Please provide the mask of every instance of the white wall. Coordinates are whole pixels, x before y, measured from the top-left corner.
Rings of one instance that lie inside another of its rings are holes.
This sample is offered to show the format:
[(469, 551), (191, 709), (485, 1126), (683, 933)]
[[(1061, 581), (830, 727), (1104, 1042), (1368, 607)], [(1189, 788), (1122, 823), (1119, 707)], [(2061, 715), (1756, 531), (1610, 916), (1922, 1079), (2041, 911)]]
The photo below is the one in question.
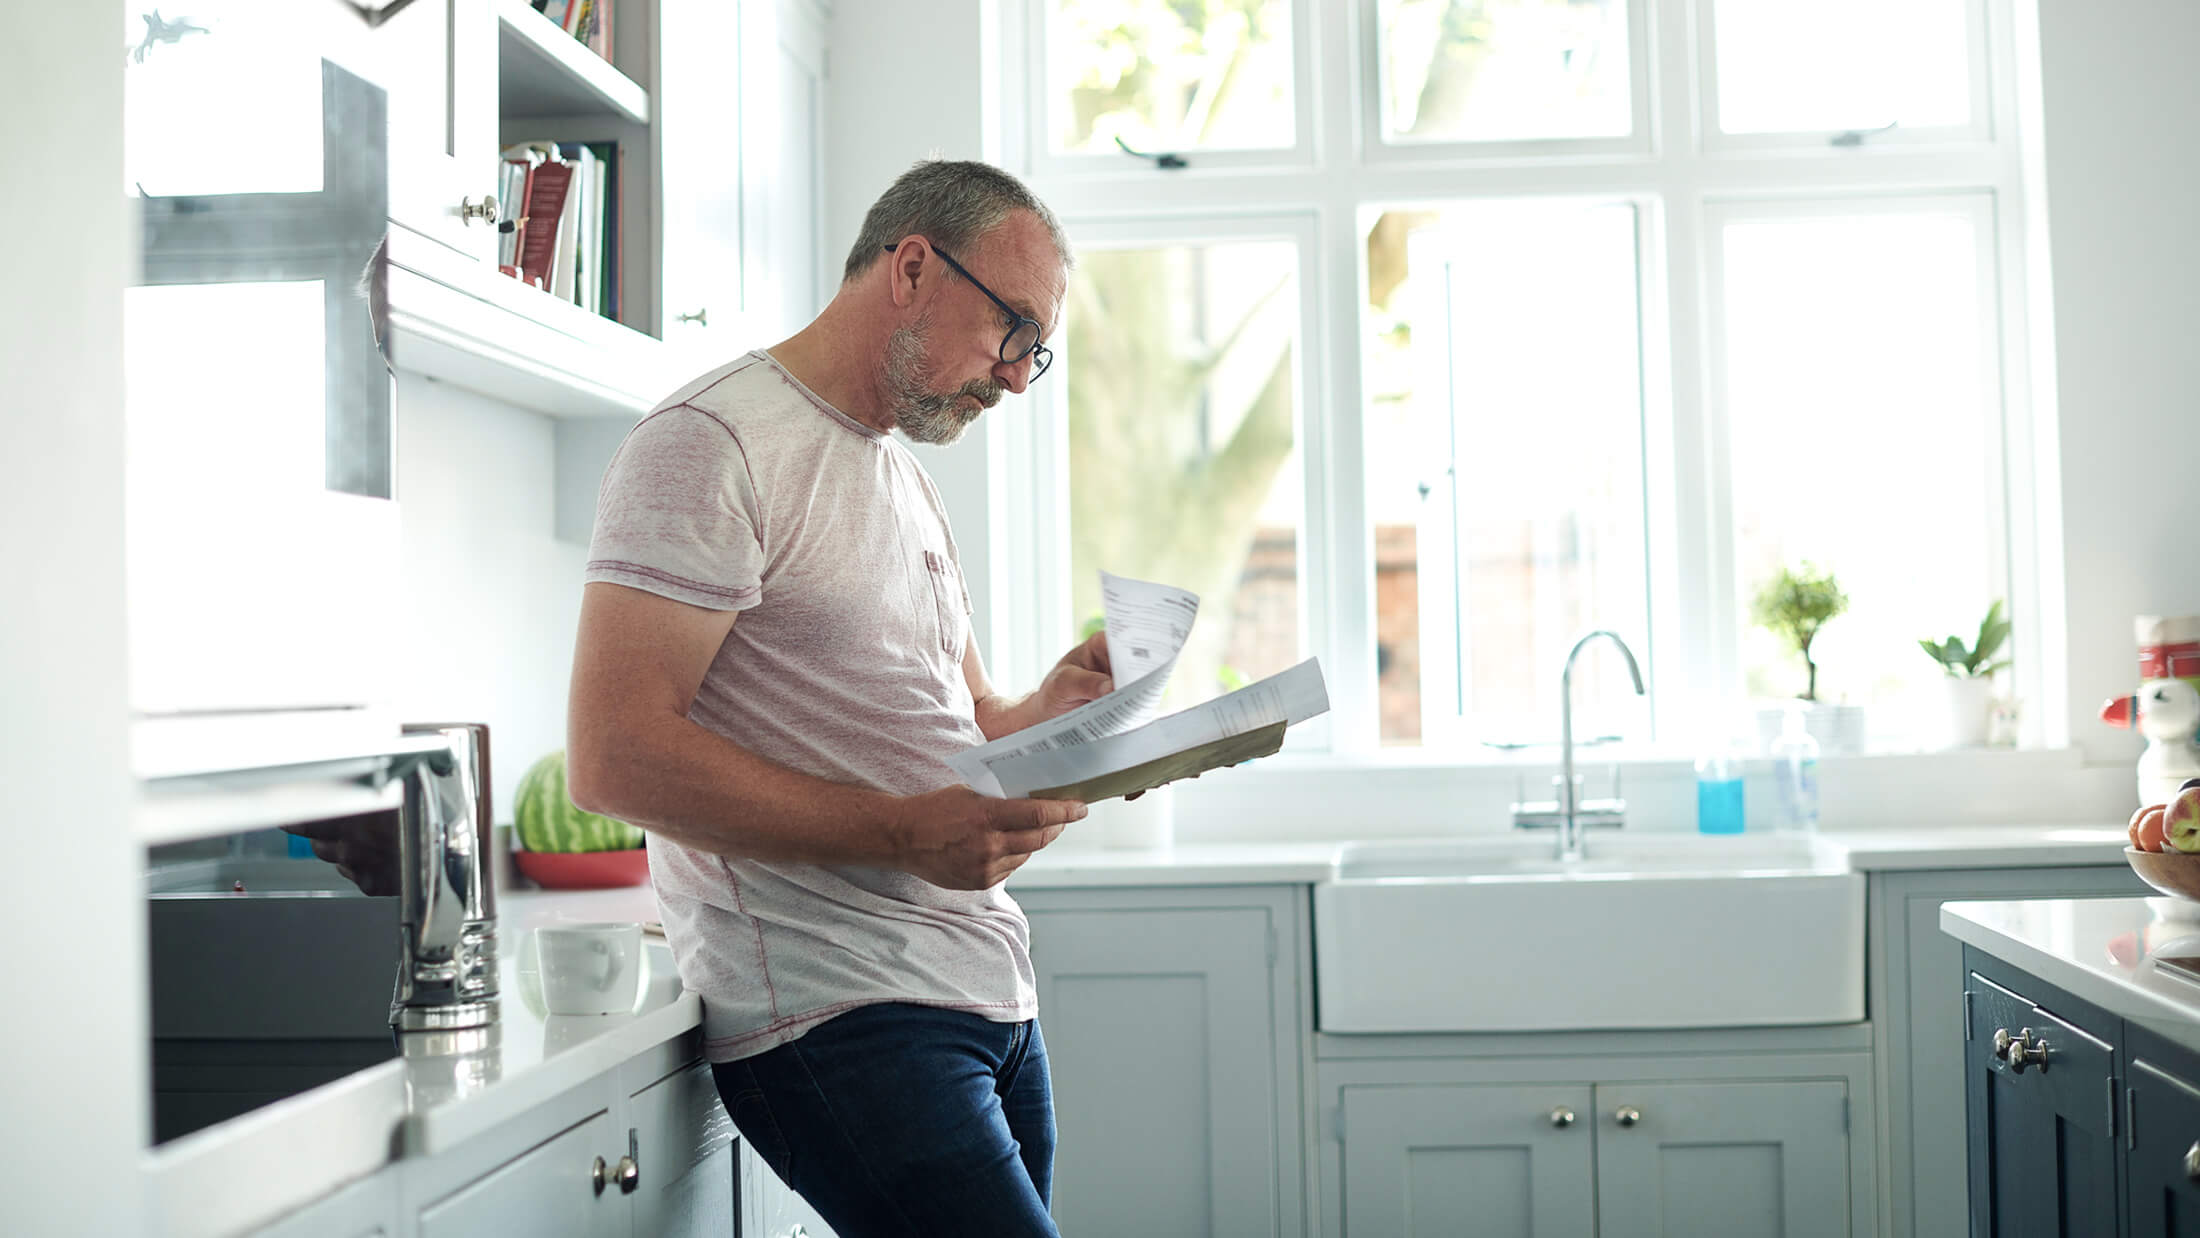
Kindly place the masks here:
[(11, 8), (10, 37), (0, 43), (0, 98), (18, 118), (0, 180), (0, 234), (8, 237), (8, 285), (0, 297), (0, 551), (8, 577), (0, 613), (0, 784), (7, 796), (0, 898), (11, 935), (0, 976), (11, 1010), (0, 1050), (0, 1162), (13, 1168), (0, 1227), (19, 1234), (140, 1233), (144, 1190), (134, 1166), (150, 1130), (144, 1005), (129, 995), (144, 988), (141, 856), (129, 827), (122, 532), (122, 383), (119, 351), (123, 284), (135, 257), (121, 190), (122, 57), (119, 12), (109, 5), (47, 4)]
[(2071, 736), (2092, 758), (2131, 760), (2138, 741), (2096, 721), (2098, 703), (2136, 686), (2134, 614), (2200, 614), (2200, 340), (2200, 162), (2192, 157), (2194, 127), (2200, 124), (2200, 77), (2190, 58), (2200, 39), (2200, 8), (2185, 0), (2039, 0), (2046, 221), (2051, 252), (2055, 385), (2061, 464)]
[(536, 758), (564, 744), (565, 707), (587, 546), (555, 537), (555, 422), (541, 415), (407, 372), (399, 377), (398, 495), (403, 523), (402, 557), (389, 581), (404, 598), (397, 701), (407, 721), (481, 721), (490, 726), (494, 813), (508, 822), (517, 779)]

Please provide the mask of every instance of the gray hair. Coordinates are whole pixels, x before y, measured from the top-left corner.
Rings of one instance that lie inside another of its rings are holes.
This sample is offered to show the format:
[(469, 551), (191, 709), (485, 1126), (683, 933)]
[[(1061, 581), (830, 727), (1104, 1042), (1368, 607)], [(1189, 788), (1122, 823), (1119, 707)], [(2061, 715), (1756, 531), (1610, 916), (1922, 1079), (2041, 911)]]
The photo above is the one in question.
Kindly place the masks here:
[(949, 253), (966, 252), (1017, 209), (1031, 212), (1045, 225), (1065, 267), (1073, 263), (1070, 246), (1056, 216), (1016, 177), (988, 163), (931, 158), (919, 161), (893, 183), (868, 211), (844, 269), (844, 283), (857, 277), (905, 237), (918, 233)]

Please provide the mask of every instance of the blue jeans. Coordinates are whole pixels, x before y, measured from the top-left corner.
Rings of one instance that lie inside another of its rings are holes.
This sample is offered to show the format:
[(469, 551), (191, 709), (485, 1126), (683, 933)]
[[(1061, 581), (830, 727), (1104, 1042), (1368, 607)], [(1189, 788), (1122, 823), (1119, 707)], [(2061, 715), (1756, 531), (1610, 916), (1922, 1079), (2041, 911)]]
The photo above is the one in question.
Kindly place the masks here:
[(798, 1039), (761, 1055), (712, 1066), (717, 1089), (735, 1126), (765, 1163), (843, 1238), (983, 1234), (990, 1238), (1059, 1237), (1049, 1212), (1055, 1129), (1046, 1054), (1037, 1022), (1001, 1023), (963, 1012), (908, 1004), (873, 1004), (836, 1016)]

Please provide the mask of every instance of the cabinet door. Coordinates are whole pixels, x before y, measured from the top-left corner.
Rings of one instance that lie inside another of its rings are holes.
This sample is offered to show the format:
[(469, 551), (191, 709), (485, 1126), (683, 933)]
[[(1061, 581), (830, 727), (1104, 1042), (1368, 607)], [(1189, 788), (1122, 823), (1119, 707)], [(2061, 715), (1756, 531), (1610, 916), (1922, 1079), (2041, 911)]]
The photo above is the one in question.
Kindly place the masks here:
[(489, 0), (415, 0), (370, 33), (365, 52), (388, 92), (390, 136), (390, 212), (393, 220), (474, 259), (494, 261), (496, 232), (493, 224), (461, 216), (462, 200), (495, 195), (497, 183), (497, 27)]
[(1297, 1118), (1279, 1083), (1279, 1070), (1297, 1071), (1296, 1056), (1279, 1043), (1270, 914), (1261, 908), (1030, 912), (1032, 950), (1053, 1083), (1058, 1132), (1052, 1212), (1069, 1234), (1274, 1235), (1280, 1230), (1280, 1143), (1298, 1136)]
[(736, 1173), (733, 1128), (720, 1101), (708, 1064), (697, 1063), (629, 1097), (628, 1116), (640, 1177), (632, 1202), (632, 1227), (635, 1238), (718, 1238), (735, 1232)]
[(596, 1186), (596, 1162), (601, 1158), (608, 1174), (624, 1146), (623, 1133), (615, 1130), (609, 1113), (599, 1113), (454, 1193), (424, 1208), (418, 1216), (418, 1238), (469, 1238), (491, 1234), (527, 1235), (533, 1238), (622, 1238), (629, 1233), (629, 1198), (612, 1185)]
[(826, 51), (823, 19), (812, 0), (748, 0), (743, 6), (744, 63), (751, 75), (742, 142), (745, 173), (744, 288), (751, 316), (770, 340), (793, 333), (816, 315), (830, 295), (823, 264), (832, 257), (821, 252)]
[(759, 334), (745, 339), (742, 298), (743, 182), (748, 136), (744, 122), (745, 88), (753, 74), (743, 50), (743, 12), (755, 8), (760, 0), (659, 0), (661, 70), (652, 106), (661, 226), (657, 318), (654, 324), (630, 318), (631, 325), (654, 332), (676, 348), (684, 363), (698, 369), (731, 356), (734, 349), (772, 342)]
[(2127, 1081), (2130, 1128), (2128, 1133), (2130, 1232), (2132, 1238), (2200, 1238), (2200, 1082), (2200, 1060), (2185, 1052), (2149, 1045), (2133, 1030)]
[(1343, 1213), (1346, 1238), (1417, 1238), (1470, 1233), (1495, 1238), (1577, 1238), (1597, 1230), (1590, 1186), (1595, 1171), (1593, 1092), (1586, 1084), (1346, 1087), (1340, 1108), (1343, 1151)]
[(386, 1169), (255, 1231), (255, 1238), (386, 1238), (399, 1230), (395, 1223), (398, 1209), (397, 1176), (395, 1169)]
[[(2028, 1238), (2033, 1235), (2084, 1238), (2118, 1233), (2119, 1196), (2113, 1126), (2113, 1053), (2110, 1046), (1972, 971), (1965, 984), (1970, 1213), (1973, 1238)], [(1997, 1048), (1997, 1032), (2024, 1039), (2028, 1047), (2047, 1042), (2048, 1066), (2044, 1071)]]
[(1671, 1238), (1715, 1234), (1730, 1238), (1845, 1238), (1850, 1234), (1850, 1174), (1845, 1083), (1837, 1081), (1756, 1081), (1715, 1083), (1601, 1084), (1596, 1087), (1598, 1238)]
[[(744, 1142), (737, 1145), (738, 1151), (742, 1225), (738, 1232), (744, 1238), (834, 1238), (832, 1231), (812, 1208), (790, 1188)], [(636, 1238), (642, 1238), (642, 1231), (636, 1230)]]

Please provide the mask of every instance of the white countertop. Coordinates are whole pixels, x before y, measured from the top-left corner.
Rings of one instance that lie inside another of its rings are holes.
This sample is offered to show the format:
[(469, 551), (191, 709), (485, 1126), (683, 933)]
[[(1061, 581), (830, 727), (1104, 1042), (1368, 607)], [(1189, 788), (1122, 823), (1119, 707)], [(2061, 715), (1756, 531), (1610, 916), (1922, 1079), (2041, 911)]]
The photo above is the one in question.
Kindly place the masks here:
[(1942, 905), (1940, 926), (1952, 936), (2103, 1009), (2200, 1053), (2200, 984), (2159, 968), (2154, 959), (2161, 955), (2200, 955), (2200, 905), (2167, 898), (2122, 898), (1951, 902)]
[[(1010, 876), (1009, 891), (1122, 886), (1176, 886), (1206, 884), (1304, 884), (1328, 880), (1341, 842), (1203, 844), (1151, 849), (1049, 849), (1041, 852)], [(1828, 831), (1818, 836), (1838, 849), (1849, 870), (1882, 871), (2122, 864), (2125, 828), (2095, 823)], [(1592, 855), (1602, 833), (1595, 833), (1587, 841)], [(1678, 833), (1659, 833), (1656, 838), (1695, 837)]]

